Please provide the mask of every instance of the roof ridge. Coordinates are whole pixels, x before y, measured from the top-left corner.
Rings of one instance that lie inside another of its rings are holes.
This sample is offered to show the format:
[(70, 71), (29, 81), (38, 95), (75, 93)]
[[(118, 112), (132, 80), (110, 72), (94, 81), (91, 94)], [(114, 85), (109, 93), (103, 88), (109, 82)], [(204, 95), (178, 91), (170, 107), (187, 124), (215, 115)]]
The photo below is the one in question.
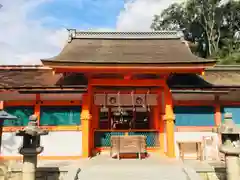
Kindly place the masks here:
[(74, 39), (179, 39), (184, 36), (183, 35), (182, 31), (176, 31), (178, 30), (172, 31), (127, 31), (129, 32), (125, 31), (78, 31), (75, 29), (67, 29), (69, 33), (68, 41), (69, 43)]

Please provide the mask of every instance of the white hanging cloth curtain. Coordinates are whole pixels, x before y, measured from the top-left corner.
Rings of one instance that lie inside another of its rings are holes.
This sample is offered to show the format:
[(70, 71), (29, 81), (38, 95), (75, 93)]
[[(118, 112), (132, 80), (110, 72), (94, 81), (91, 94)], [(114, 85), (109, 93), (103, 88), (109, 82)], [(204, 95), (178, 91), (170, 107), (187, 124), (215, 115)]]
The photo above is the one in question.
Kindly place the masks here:
[(107, 96), (105, 92), (104, 93), (104, 99), (102, 109), (101, 107), (101, 112), (108, 112), (108, 108), (106, 106), (107, 100)]
[(148, 112), (150, 112), (150, 106), (148, 102), (148, 99), (150, 98), (148, 98), (150, 94), (150, 91), (148, 90), (146, 95), (145, 98), (146, 98), (145, 101), (147, 104), (147, 106), (146, 107)]
[(134, 99), (135, 101), (134, 95), (134, 91), (132, 91), (131, 94), (132, 103), (133, 111), (134, 113), (136, 110), (135, 106), (135, 102)]

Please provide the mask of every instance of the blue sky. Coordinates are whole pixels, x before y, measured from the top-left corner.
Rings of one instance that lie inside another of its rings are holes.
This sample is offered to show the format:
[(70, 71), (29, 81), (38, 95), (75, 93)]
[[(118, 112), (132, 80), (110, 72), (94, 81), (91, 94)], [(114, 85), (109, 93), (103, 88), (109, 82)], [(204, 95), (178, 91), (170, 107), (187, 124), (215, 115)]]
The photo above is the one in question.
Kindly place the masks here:
[(52, 17), (48, 21), (43, 24), (46, 26), (55, 28), (64, 27), (81, 29), (96, 28), (110, 28), (115, 29), (116, 27), (117, 18), (120, 13), (124, 8), (124, 0), (53, 0), (48, 2), (40, 4), (35, 11), (31, 12), (29, 17), (34, 19)]
[(67, 28), (75, 28), (79, 30), (114, 31), (149, 31), (153, 16), (160, 13), (164, 9), (174, 2), (179, 2), (185, 0), (0, 0), (0, 2), (3, 6), (0, 10), (0, 64), (41, 64), (40, 59), (45, 58), (49, 58), (58, 54), (65, 45), (67, 38)]

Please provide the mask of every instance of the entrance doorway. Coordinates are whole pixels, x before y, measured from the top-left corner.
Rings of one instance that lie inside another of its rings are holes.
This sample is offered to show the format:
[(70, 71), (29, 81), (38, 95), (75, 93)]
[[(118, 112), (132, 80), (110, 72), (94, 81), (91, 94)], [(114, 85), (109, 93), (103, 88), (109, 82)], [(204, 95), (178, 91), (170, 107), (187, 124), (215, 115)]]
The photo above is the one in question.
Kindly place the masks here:
[(134, 109), (130, 107), (123, 107), (120, 109), (117, 107), (110, 107), (105, 109), (108, 111), (101, 111), (103, 110), (100, 106), (99, 111), (99, 129), (104, 129), (121, 130), (142, 129), (150, 129), (155, 127), (151, 127), (153, 119), (151, 117), (152, 112), (150, 107), (149, 109), (139, 107)]
[(125, 94), (115, 93), (108, 94), (102, 93), (104, 94), (95, 94), (94, 102), (98, 110), (97, 127), (94, 131), (94, 148), (98, 150), (102, 150), (107, 149), (111, 146), (110, 142), (111, 136), (115, 135), (121, 136), (142, 135), (146, 136), (146, 142), (148, 149), (154, 148), (158, 148), (160, 146), (159, 139), (159, 130), (157, 126), (153, 115), (155, 108), (158, 104), (158, 96), (155, 94), (145, 93), (147, 94), (137, 94), (133, 95), (132, 93)]

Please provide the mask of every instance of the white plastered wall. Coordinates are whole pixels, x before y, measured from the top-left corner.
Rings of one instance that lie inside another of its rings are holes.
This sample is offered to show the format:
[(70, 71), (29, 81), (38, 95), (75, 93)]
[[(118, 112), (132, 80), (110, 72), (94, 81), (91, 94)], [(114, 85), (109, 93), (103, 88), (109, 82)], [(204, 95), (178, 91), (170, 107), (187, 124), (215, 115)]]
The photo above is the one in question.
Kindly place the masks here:
[[(82, 132), (80, 131), (59, 131), (57, 132), (49, 132), (49, 134), (41, 137), (41, 144), (44, 148), (44, 151), (39, 155), (44, 156), (81, 156), (82, 154)], [(3, 132), (2, 136), (1, 155), (2, 156), (20, 156), (18, 152), (18, 148), (21, 146), (22, 142), (22, 138), (20, 137), (16, 137), (14, 132)]]
[(41, 143), (44, 148), (43, 154), (42, 152), (41, 155), (44, 156), (81, 156), (82, 154), (82, 132), (80, 131), (61, 131), (57, 132), (49, 132), (49, 134), (45, 136), (42, 137), (41, 142)]
[[(175, 150), (176, 158), (179, 158), (179, 148), (177, 142), (180, 141), (202, 141), (204, 136), (212, 136), (218, 141), (219, 141), (217, 133), (209, 132), (176, 132), (174, 133), (175, 137), (174, 141), (175, 145)], [(185, 157), (190, 158), (196, 158), (196, 153), (187, 153), (186, 152)], [(164, 136), (165, 134), (165, 152), (167, 152), (167, 151), (166, 134), (165, 132)]]
[(3, 132), (2, 134), (1, 151), (1, 156), (20, 156), (20, 154), (18, 152), (18, 148), (21, 146), (22, 142), (22, 137), (18, 137), (15, 134), (15, 132)]

